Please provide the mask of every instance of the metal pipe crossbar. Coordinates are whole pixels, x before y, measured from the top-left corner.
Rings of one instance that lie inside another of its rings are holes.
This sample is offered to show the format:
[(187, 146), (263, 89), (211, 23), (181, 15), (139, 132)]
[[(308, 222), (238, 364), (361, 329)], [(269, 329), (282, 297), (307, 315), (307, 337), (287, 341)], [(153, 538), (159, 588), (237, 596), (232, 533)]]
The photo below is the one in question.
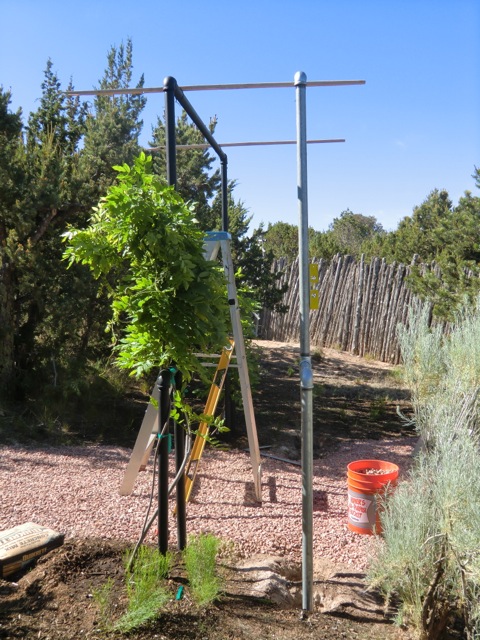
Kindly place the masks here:
[[(218, 147), (236, 147), (259, 146), (286, 145), (297, 145), (297, 140), (280, 140), (278, 141), (252, 141), (240, 142), (218, 143)], [(176, 148), (181, 150), (184, 149), (205, 149), (210, 148), (211, 145), (206, 143), (198, 143), (196, 144), (177, 144)], [(345, 139), (315, 139), (306, 141), (307, 144), (336, 143), (341, 143), (345, 142)], [(156, 151), (165, 149), (166, 145), (159, 145), (161, 146), (150, 147), (146, 147), (145, 150), (152, 151)]]
[[(261, 82), (259, 83), (210, 84), (204, 85), (186, 85), (178, 88), (185, 91), (239, 90), (246, 89), (294, 88), (295, 84), (291, 82)], [(125, 88), (94, 90), (78, 90), (67, 91), (65, 95), (74, 96), (102, 96), (125, 95), (134, 95), (152, 93), (163, 93), (166, 89), (163, 87), (148, 87)], [(365, 80), (328, 80), (324, 81), (308, 81), (306, 87), (313, 87), (352, 86), (365, 84)]]

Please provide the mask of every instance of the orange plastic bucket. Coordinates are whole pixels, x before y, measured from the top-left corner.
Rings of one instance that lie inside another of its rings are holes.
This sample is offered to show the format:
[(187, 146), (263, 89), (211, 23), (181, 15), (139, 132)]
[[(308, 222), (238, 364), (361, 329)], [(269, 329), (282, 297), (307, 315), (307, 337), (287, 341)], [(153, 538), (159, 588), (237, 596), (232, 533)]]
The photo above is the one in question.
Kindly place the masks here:
[(390, 488), (395, 487), (398, 477), (399, 469), (396, 464), (379, 460), (359, 460), (349, 464), (347, 468), (348, 502), (348, 528), (352, 531), (362, 534), (381, 533), (380, 510), (377, 503), (378, 496), (383, 494)]

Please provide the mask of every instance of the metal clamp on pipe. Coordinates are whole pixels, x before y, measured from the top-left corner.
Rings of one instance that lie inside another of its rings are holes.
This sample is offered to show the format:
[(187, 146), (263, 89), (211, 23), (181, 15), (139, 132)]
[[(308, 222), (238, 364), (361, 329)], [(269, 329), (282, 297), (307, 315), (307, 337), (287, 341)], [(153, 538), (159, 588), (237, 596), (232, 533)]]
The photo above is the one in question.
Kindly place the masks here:
[(300, 380), (302, 389), (309, 390), (313, 389), (314, 386), (313, 381), (313, 376), (310, 356), (302, 356), (300, 363)]

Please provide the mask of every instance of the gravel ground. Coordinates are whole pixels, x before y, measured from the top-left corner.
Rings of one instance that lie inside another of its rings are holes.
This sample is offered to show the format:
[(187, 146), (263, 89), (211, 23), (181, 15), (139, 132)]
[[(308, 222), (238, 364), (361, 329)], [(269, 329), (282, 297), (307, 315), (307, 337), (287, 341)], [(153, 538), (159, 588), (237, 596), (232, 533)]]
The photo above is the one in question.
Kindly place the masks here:
[[(67, 538), (104, 537), (135, 542), (139, 537), (150, 498), (153, 464), (138, 476), (132, 496), (120, 496), (118, 491), (131, 451), (125, 448), (104, 446), (65, 446), (45, 448), (1, 447), (0, 452), (0, 531), (27, 522), (34, 522), (64, 533)], [(262, 463), (262, 504), (255, 502), (249, 454), (242, 451), (223, 451), (207, 449), (201, 460), (193, 494), (187, 509), (187, 533), (210, 532), (234, 542), (238, 551), (245, 556), (261, 553), (280, 555), (299, 561), (301, 557), (301, 470), (299, 466), (264, 457)], [(373, 549), (373, 536), (354, 534), (346, 526), (347, 510), (346, 466), (352, 460), (377, 458), (394, 462), (400, 466), (400, 476), (407, 469), (416, 438), (378, 441), (353, 441), (322, 459), (314, 461), (313, 506), (314, 528), (314, 557), (349, 565), (355, 570), (363, 570)], [(171, 544), (175, 545), (176, 534), (174, 516), (170, 515)], [(146, 540), (156, 540), (153, 526)]]

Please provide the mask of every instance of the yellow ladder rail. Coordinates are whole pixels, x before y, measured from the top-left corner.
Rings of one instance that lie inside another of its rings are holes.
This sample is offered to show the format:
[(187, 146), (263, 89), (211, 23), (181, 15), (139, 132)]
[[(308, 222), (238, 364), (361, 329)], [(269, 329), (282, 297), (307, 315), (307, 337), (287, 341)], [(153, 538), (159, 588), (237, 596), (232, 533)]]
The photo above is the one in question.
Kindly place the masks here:
[[(231, 359), (234, 347), (234, 341), (230, 340), (232, 346), (223, 348), (211, 386), (205, 407), (204, 414), (210, 417), (214, 417), (215, 413)], [(185, 469), (185, 499), (187, 503), (190, 497), (197, 472), (199, 462), (203, 453), (206, 441), (209, 431), (209, 424), (201, 421)]]

